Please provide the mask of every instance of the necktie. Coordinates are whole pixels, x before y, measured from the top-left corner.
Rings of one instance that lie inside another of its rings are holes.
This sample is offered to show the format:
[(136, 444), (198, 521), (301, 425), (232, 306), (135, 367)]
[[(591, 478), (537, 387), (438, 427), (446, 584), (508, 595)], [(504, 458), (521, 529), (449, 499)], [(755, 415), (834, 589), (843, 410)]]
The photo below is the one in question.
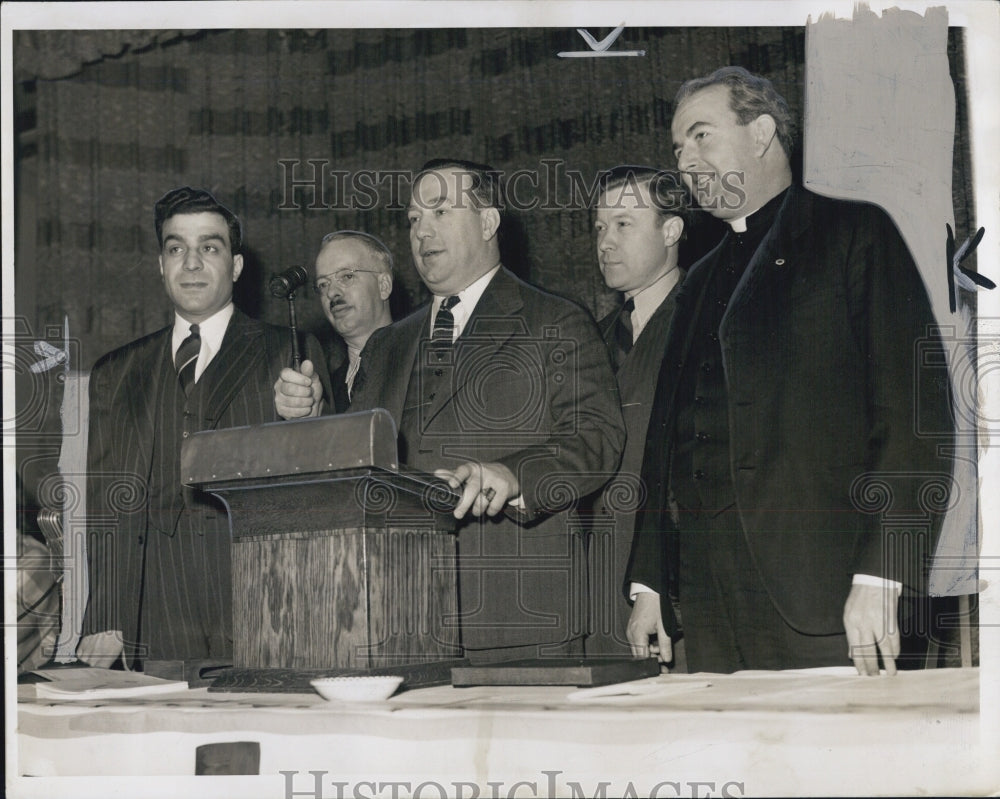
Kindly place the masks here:
[(201, 346), (200, 332), (198, 324), (191, 324), (190, 333), (182, 342), (175, 355), (175, 365), (181, 386), (186, 396), (190, 394), (191, 388), (195, 382), (195, 373), (197, 361)]
[(362, 382), (359, 378), (360, 376), (360, 370), (361, 360), (359, 355), (349, 366), (345, 380), (348, 396), (350, 400), (354, 386), (360, 387)]
[(634, 300), (631, 297), (624, 302), (616, 323), (615, 336), (616, 342), (621, 353), (621, 361), (629, 353), (633, 346), (633, 327), (631, 315), (635, 305)]
[(450, 345), (453, 341), (455, 324), (452, 309), (460, 300), (458, 296), (449, 296), (441, 304), (435, 318), (432, 334), (432, 338), (436, 344), (441, 344)]

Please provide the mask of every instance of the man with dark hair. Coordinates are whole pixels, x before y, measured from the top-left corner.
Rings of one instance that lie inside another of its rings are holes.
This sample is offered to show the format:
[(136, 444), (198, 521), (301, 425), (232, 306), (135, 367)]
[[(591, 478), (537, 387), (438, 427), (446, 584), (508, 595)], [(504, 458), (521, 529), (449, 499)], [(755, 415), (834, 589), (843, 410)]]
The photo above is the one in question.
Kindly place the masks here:
[[(441, 160), (428, 163), (414, 181), (408, 213), (411, 247), (416, 267), (434, 299), (405, 319), (373, 332), (362, 354), (366, 381), (352, 396), (351, 411), (379, 407), (390, 411), (398, 426), (400, 461), (410, 468), (439, 475), (462, 495), (457, 507), (460, 627), (467, 657), (482, 662), (578, 652), (583, 633), (579, 604), (582, 554), (581, 532), (572, 528), (566, 511), (578, 498), (598, 489), (617, 466), (624, 438), (620, 409), (606, 349), (589, 314), (574, 304), (522, 282), (501, 265), (498, 244), (503, 199), (491, 168), (465, 161)], [(304, 382), (281, 390), (306, 397), (310, 389)]]
[[(121, 656), (128, 667), (150, 661), (227, 658), (232, 654), (232, 598), (228, 519), (223, 505), (212, 496), (184, 487), (180, 470), (181, 443), (197, 431), (277, 421), (271, 387), (292, 356), (289, 331), (246, 318), (232, 303), (233, 286), (243, 268), (240, 221), (206, 191), (182, 187), (169, 192), (156, 203), (155, 216), (161, 279), (175, 310), (174, 324), (102, 356), (91, 373), (88, 460), (88, 517), (94, 520), (88, 535), (90, 594), (78, 656), (91, 665), (109, 665)], [(321, 351), (311, 336), (305, 348), (315, 358)]]
[[(628, 654), (629, 646), (625, 633), (631, 605), (619, 587), (625, 573), (632, 542), (636, 503), (641, 498), (640, 472), (650, 410), (667, 332), (674, 313), (674, 300), (682, 278), (678, 254), (690, 214), (690, 197), (678, 173), (649, 166), (617, 165), (602, 176), (596, 210), (595, 231), (599, 267), (607, 286), (622, 293), (622, 304), (598, 322), (614, 364), (627, 433), (626, 444), (618, 473), (602, 492), (595, 505), (595, 523), (588, 546), (590, 572), (591, 630), (586, 642), (587, 654)], [(663, 644), (669, 646), (669, 640), (664, 632)]]
[[(926, 292), (909, 251), (889, 217), (875, 206), (820, 197), (792, 184), (792, 136), (788, 107), (769, 82), (733, 66), (680, 88), (671, 129), (678, 166), (701, 207), (731, 227), (720, 244), (691, 268), (680, 291), (659, 376), (642, 471), (648, 498), (639, 512), (629, 578), (636, 601), (627, 632), (637, 654), (645, 654), (651, 637), (671, 628), (670, 576), (678, 571), (689, 671), (798, 668), (853, 663), (860, 674), (878, 674), (879, 655), (889, 675), (895, 672), (900, 640), (897, 612), (900, 590), (922, 590), (946, 501), (929, 507), (928, 495), (946, 496), (951, 486), (949, 462), (938, 455), (949, 442), (917, 435), (916, 416), (932, 430), (951, 430), (951, 407), (946, 384), (916, 396), (919, 342), (944, 357)], [(922, 521), (883, 534), (879, 519), (860, 499), (868, 485), (883, 485), (892, 496), (894, 513)], [(672, 548), (670, 502), (676, 503), (680, 545)]]

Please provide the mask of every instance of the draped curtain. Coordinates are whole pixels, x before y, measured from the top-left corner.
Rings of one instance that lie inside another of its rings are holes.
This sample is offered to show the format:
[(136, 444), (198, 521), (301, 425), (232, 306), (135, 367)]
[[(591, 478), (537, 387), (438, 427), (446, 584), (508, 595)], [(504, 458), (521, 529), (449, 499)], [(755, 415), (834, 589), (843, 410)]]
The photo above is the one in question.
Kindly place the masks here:
[[(674, 94), (683, 81), (725, 64), (739, 64), (770, 78), (800, 114), (804, 69), (804, 28), (630, 28), (623, 33), (614, 48), (646, 51), (635, 58), (558, 58), (556, 52), (586, 47), (575, 31), (544, 29), (304, 30), (235, 30), (188, 32), (15, 31), (15, 66), (21, 79), (34, 79), (38, 182), (18, 187), (25, 197), (32, 193), (37, 220), (33, 263), (18, 262), (19, 277), (34, 280), (33, 306), (16, 309), (39, 331), (69, 318), (70, 335), (81, 340), (80, 368), (89, 368), (102, 353), (167, 324), (172, 316), (158, 276), (152, 206), (166, 190), (182, 184), (208, 188), (244, 220), (247, 268), (238, 286), (237, 303), (252, 314), (280, 323), (288, 317), (285, 303), (265, 297), (268, 274), (295, 264), (311, 265), (322, 235), (337, 228), (365, 229), (383, 238), (397, 258), (399, 305), (412, 307), (425, 297), (410, 257), (405, 215), (408, 181), (391, 173), (417, 169), (428, 158), (452, 156), (490, 163), (507, 174), (529, 169), (516, 185), (525, 210), (515, 214), (508, 260), (528, 279), (601, 315), (615, 301), (599, 277), (586, 192), (600, 170), (622, 162), (673, 165), (669, 125)], [(304, 328), (325, 328), (317, 303), (302, 297), (298, 309)]]

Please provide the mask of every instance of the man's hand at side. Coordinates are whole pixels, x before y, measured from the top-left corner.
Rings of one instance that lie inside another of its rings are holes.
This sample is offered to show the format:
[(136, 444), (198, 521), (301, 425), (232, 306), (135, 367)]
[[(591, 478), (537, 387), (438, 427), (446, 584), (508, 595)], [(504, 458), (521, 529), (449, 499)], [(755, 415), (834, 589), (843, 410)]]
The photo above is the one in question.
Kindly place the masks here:
[[(634, 657), (648, 657), (655, 653), (661, 663), (668, 663), (673, 659), (672, 643), (663, 626), (659, 594), (652, 592), (643, 592), (636, 595), (626, 631), (627, 636)], [(656, 636), (656, 643), (651, 642), (652, 636)]]
[(888, 587), (854, 584), (845, 603), (843, 618), (850, 654), (859, 675), (879, 675), (878, 654), (881, 653), (887, 676), (896, 674), (895, 660), (900, 653), (900, 634), (897, 620), (898, 590), (894, 587)]
[(454, 470), (438, 469), (434, 475), (447, 481), (451, 488), (462, 491), (462, 497), (454, 511), (454, 516), (460, 520), (468, 512), (477, 517), (484, 515), (494, 516), (502, 512), (507, 502), (516, 499), (520, 494), (519, 482), (509, 468), (500, 463), (488, 463), (466, 462)]
[(302, 362), (300, 372), (290, 368), (284, 368), (274, 386), (276, 412), (286, 420), (319, 415), (322, 395), (322, 385), (310, 359)]

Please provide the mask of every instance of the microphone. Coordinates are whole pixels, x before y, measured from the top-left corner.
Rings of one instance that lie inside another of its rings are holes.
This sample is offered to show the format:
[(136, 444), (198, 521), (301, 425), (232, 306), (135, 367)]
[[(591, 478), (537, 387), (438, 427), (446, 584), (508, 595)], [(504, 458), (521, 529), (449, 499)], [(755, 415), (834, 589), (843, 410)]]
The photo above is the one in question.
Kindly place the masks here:
[(288, 298), (298, 289), (308, 283), (308, 274), (302, 266), (293, 266), (272, 276), (269, 282), (269, 293), (276, 298)]
[(272, 276), (269, 282), (269, 290), (272, 296), (279, 298), (287, 298), (289, 306), (289, 316), (293, 367), (297, 372), (300, 368), (301, 360), (298, 343), (295, 308), (295, 291), (308, 283), (308, 274), (302, 266), (293, 266)]

